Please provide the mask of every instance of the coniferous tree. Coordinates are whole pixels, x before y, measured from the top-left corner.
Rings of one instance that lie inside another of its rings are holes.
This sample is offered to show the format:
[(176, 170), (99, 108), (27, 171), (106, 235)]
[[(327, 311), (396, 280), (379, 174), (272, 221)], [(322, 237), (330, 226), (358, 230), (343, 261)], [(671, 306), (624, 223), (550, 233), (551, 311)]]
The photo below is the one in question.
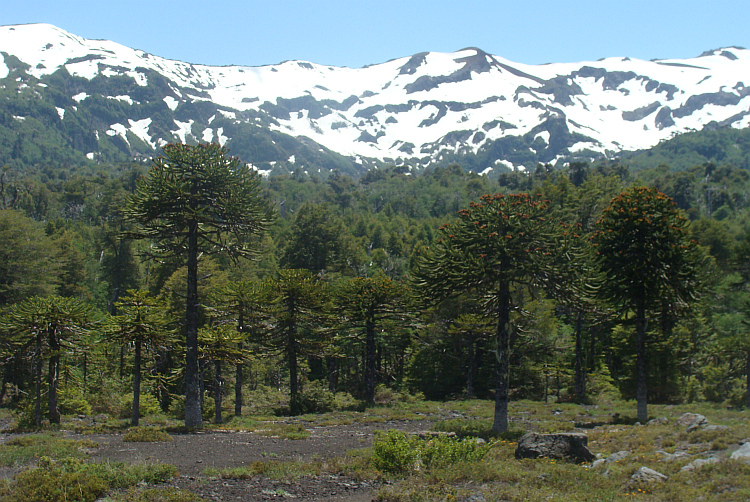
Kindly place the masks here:
[(647, 360), (647, 338), (649, 314), (658, 315), (664, 311), (664, 302), (668, 303), (670, 310), (684, 307), (696, 298), (699, 288), (699, 266), (700, 256), (695, 242), (691, 240), (687, 229), (688, 220), (681, 216), (674, 202), (667, 196), (655, 188), (635, 187), (623, 192), (612, 200), (597, 223), (592, 239), (605, 277), (601, 291), (625, 313), (631, 312), (635, 313), (637, 394), (637, 419), (643, 423), (648, 419)]
[(514, 305), (514, 288), (525, 285), (539, 285), (553, 290), (561, 286), (555, 280), (565, 272), (557, 264), (556, 256), (567, 251), (559, 238), (560, 227), (550, 216), (545, 202), (527, 194), (496, 195), (483, 195), (480, 202), (458, 212), (459, 218), (455, 223), (441, 226), (442, 237), (430, 248), (426, 249), (418, 259), (413, 281), (415, 288), (426, 301), (433, 303), (463, 292), (476, 291), (484, 297), (484, 314), (495, 319), (497, 373), (493, 430), (502, 432), (508, 429), (508, 399), (511, 340), (511, 311)]
[(168, 144), (163, 147), (163, 154), (155, 159), (153, 167), (137, 185), (136, 193), (129, 199), (124, 214), (138, 228), (128, 235), (137, 238), (151, 239), (150, 256), (160, 258), (177, 257), (187, 262), (187, 295), (185, 312), (186, 360), (185, 376), (186, 394), (185, 424), (189, 427), (198, 427), (202, 425), (199, 383), (197, 334), (200, 302), (198, 296), (198, 260), (200, 254), (224, 253), (235, 259), (250, 254), (254, 237), (266, 228), (271, 219), (271, 211), (260, 196), (260, 176), (237, 158), (228, 157), (228, 150), (216, 144), (200, 144), (196, 146), (180, 144)]

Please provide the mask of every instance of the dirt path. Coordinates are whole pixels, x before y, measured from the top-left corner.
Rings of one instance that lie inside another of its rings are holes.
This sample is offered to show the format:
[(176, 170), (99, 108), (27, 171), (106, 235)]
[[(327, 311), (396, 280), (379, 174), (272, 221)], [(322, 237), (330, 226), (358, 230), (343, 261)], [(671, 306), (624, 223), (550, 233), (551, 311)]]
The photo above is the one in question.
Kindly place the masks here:
[(350, 450), (371, 446), (375, 431), (394, 429), (417, 431), (429, 429), (429, 421), (392, 421), (375, 424), (355, 424), (308, 428), (312, 436), (303, 440), (293, 440), (262, 436), (254, 433), (234, 432), (209, 432), (194, 434), (173, 435), (173, 441), (160, 443), (137, 443), (123, 442), (121, 435), (94, 435), (86, 437), (101, 444), (91, 455), (94, 460), (108, 459), (130, 463), (145, 462), (161, 462), (176, 465), (181, 475), (171, 485), (196, 493), (209, 501), (258, 501), (292, 499), (303, 501), (345, 501), (362, 502), (372, 500), (376, 487), (367, 482), (362, 482), (343, 476), (324, 475), (293, 480), (271, 480), (261, 475), (248, 480), (228, 480), (208, 478), (200, 474), (207, 468), (220, 469), (245, 466), (257, 461), (308, 461), (342, 457)]

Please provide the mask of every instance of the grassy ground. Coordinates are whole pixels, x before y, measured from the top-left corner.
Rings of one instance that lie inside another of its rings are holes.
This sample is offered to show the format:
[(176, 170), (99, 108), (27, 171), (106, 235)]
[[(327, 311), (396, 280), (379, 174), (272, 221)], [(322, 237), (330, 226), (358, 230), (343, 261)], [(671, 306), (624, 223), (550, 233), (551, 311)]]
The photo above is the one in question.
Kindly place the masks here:
[[(206, 427), (210, 429), (242, 431), (304, 441), (311, 427), (419, 420), (430, 422), (433, 430), (455, 432), (458, 437), (482, 437), (487, 440), (480, 455), (447, 443), (437, 449), (392, 441), (387, 451), (378, 446), (352, 451), (338, 459), (303, 462), (264, 461), (239, 469), (208, 469), (203, 477), (241, 480), (263, 475), (271, 479), (297, 479), (328, 474), (345, 475), (379, 484), (376, 496), (379, 501), (622, 501), (735, 501), (750, 500), (750, 465), (728, 459), (729, 454), (750, 436), (748, 412), (709, 405), (650, 406), (650, 416), (668, 418), (664, 425), (635, 425), (635, 403), (616, 402), (592, 407), (560, 403), (548, 404), (526, 401), (510, 403), (511, 432), (498, 439), (490, 435), (493, 404), (488, 401), (469, 400), (443, 403), (421, 401), (397, 402), (363, 411), (341, 411), (283, 419), (263, 413)], [(0, 500), (94, 501), (108, 495), (110, 501), (139, 500), (190, 502), (198, 499), (189, 492), (154, 485), (174, 477), (175, 469), (163, 464), (133, 465), (87, 461), (87, 453), (98, 446), (83, 435), (73, 440), (52, 429), (34, 434), (14, 436), (0, 446), (0, 467), (19, 471), (14, 478), (0, 481)], [(593, 467), (547, 459), (515, 460), (516, 439), (527, 430), (545, 433), (573, 430), (587, 432), (590, 450), (604, 458), (621, 451), (631, 452), (620, 460)], [(131, 441), (170, 440), (166, 430), (178, 423), (161, 417), (146, 417), (139, 428), (130, 430)], [(704, 414), (711, 424), (728, 427), (711, 430), (700, 429), (689, 433), (674, 423), (684, 411)], [(644, 465), (669, 477), (666, 481), (641, 484), (630, 482), (632, 474)], [(697, 458), (720, 457), (719, 462), (686, 472), (681, 469)], [(395, 470), (382, 461), (384, 456), (412, 455)], [(88, 429), (69, 419), (64, 424), (76, 423), (82, 433), (103, 431), (101, 423)], [(112, 421), (107, 430), (125, 433), (128, 425)], [(449, 462), (435, 460), (450, 458)]]

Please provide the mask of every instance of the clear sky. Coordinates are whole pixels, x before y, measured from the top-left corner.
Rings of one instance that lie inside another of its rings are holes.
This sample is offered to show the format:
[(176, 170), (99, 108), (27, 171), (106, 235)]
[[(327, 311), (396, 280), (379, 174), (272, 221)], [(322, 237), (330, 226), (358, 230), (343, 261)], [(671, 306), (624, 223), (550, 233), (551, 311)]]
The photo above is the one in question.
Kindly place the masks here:
[(0, 12), (0, 25), (46, 22), (85, 38), (106, 39), (159, 56), (197, 64), (254, 66), (302, 59), (321, 64), (356, 68), (426, 51), (451, 52), (467, 47), (477, 47), (515, 62), (531, 64), (588, 61), (606, 57), (626, 56), (643, 59), (696, 57), (706, 50), (735, 45), (750, 48), (750, 0), (724, 0), (716, 3), (703, 0), (438, 0), (434, 1), (416, 0), (229, 0), (150, 0), (98, 1), (86, 0), (6, 0)]

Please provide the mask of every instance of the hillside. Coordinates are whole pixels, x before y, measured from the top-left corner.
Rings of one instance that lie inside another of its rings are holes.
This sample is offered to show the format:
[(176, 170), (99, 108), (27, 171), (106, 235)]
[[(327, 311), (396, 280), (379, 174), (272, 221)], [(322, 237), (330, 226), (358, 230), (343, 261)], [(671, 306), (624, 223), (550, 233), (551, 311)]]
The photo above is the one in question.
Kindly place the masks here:
[(152, 156), (166, 142), (217, 141), (260, 170), (281, 173), (301, 169), (311, 172), (337, 171), (354, 175), (384, 164), (404, 165), (414, 170), (457, 162), (472, 172), (498, 172), (575, 159), (611, 158), (629, 150), (643, 150), (685, 132), (725, 127), (742, 128), (750, 125), (750, 51), (739, 48), (712, 50), (692, 59), (647, 61), (625, 58), (609, 58), (594, 62), (522, 65), (471, 47), (454, 53), (423, 53), (357, 69), (325, 66), (299, 60), (261, 67), (213, 67), (168, 60), (108, 41), (86, 40), (47, 24), (0, 27), (0, 160), (15, 166), (139, 160)]

